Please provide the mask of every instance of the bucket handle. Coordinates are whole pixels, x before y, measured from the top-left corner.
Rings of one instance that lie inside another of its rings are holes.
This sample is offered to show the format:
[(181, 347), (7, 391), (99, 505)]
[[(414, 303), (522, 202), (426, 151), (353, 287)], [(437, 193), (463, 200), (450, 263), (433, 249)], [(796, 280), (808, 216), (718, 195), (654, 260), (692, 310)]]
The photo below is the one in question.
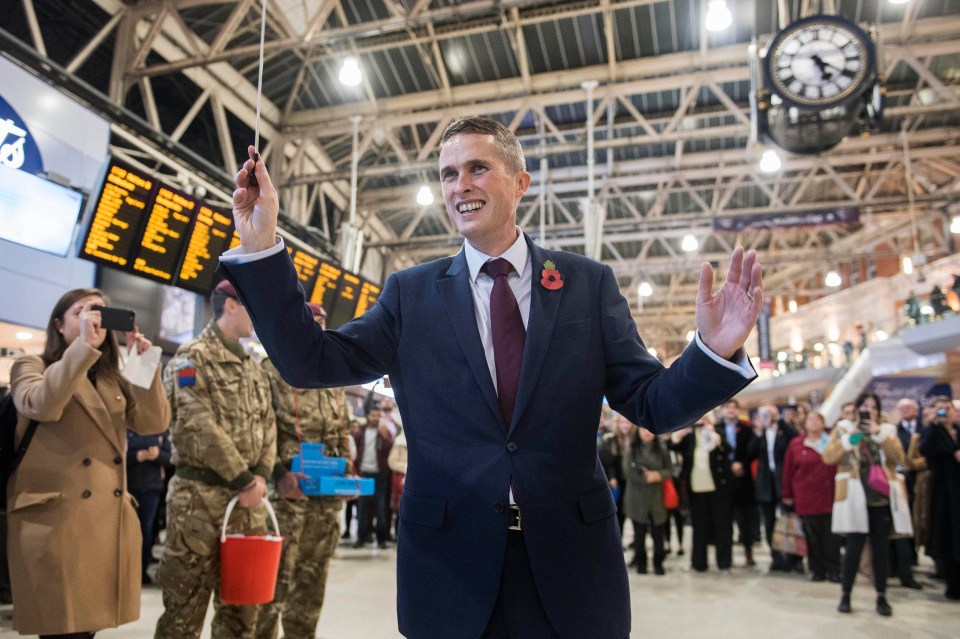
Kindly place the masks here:
[[(235, 496), (228, 504), (224, 517), (220, 539), (221, 543), (226, 542), (226, 531), (228, 522), (233, 510), (239, 501), (239, 497)], [(266, 506), (275, 530), (276, 536), (281, 536), (277, 519), (273, 508), (268, 498), (262, 498), (262, 504)]]

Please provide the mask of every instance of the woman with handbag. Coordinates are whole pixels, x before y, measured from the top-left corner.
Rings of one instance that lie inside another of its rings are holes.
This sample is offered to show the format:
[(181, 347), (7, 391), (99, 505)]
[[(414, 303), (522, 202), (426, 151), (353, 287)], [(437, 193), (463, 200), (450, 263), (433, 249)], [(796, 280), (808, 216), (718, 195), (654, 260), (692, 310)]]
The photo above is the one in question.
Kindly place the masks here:
[(808, 561), (812, 574), (812, 581), (823, 581), (828, 578), (835, 583), (840, 583), (840, 539), (831, 529), (835, 468), (824, 463), (821, 457), (829, 439), (825, 431), (825, 420), (818, 411), (807, 412), (804, 425), (805, 435), (799, 435), (790, 442), (784, 457), (782, 488), (782, 503), (792, 508), (800, 518), (808, 549)]
[[(25, 455), (8, 486), (8, 541), (11, 580), (15, 602), (13, 628), (22, 634), (75, 639), (92, 637), (96, 631), (136, 620), (140, 615), (141, 567), (141, 531), (133, 501), (127, 490), (125, 467), (126, 427), (142, 434), (162, 433), (169, 425), (170, 411), (157, 370), (148, 389), (128, 384), (119, 371), (119, 347), (115, 334), (101, 326), (101, 313), (96, 307), (108, 304), (104, 295), (96, 289), (75, 289), (64, 294), (54, 307), (46, 329), (46, 346), (42, 356), (26, 355), (16, 361), (11, 372), (12, 397), (19, 415), (17, 439), (23, 438), (29, 420), (39, 423)], [(128, 345), (143, 354), (152, 344), (137, 331), (126, 333)]]
[(648, 574), (648, 565), (646, 547), (646, 537), (648, 530), (653, 540), (654, 550), (653, 564), (655, 574), (660, 575), (666, 574), (663, 565), (664, 553), (664, 525), (667, 521), (667, 510), (664, 504), (663, 481), (672, 477), (672, 467), (668, 448), (650, 431), (640, 426), (634, 435), (623, 459), (623, 471), (626, 478), (624, 501), (626, 516), (632, 520), (635, 533), (635, 563), (638, 574)]
[(837, 611), (844, 613), (851, 612), (850, 596), (865, 542), (870, 539), (876, 598), (876, 611), (882, 616), (891, 616), (892, 610), (884, 595), (889, 571), (888, 543), (893, 527), (890, 499), (890, 483), (896, 479), (896, 466), (903, 464), (904, 454), (894, 425), (880, 422), (880, 398), (875, 393), (863, 393), (856, 399), (855, 406), (859, 421), (841, 420), (831, 433), (822, 457), (826, 464), (837, 466), (831, 530), (846, 537), (846, 551), (843, 562), (842, 579), (842, 597)]

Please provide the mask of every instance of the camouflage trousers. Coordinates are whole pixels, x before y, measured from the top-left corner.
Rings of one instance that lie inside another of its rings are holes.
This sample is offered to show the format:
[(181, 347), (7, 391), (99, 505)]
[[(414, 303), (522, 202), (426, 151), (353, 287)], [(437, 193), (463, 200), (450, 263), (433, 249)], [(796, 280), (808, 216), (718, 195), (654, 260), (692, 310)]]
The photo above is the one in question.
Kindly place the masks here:
[[(157, 579), (162, 588), (164, 611), (157, 624), (155, 639), (182, 639), (199, 638), (211, 595), (214, 595), (214, 615), (211, 639), (254, 639), (258, 606), (240, 606), (224, 604), (219, 595), (220, 564), (219, 553), (219, 538), (222, 521), (229, 502), (237, 493), (230, 488), (214, 486), (176, 476), (170, 482), (167, 499), (167, 529), (165, 546), (157, 574)], [(261, 506), (248, 509), (235, 508), (227, 532), (238, 533), (266, 533), (266, 510)]]
[(312, 498), (308, 501), (288, 501), (275, 496), (272, 500), (284, 540), (275, 598), (272, 603), (261, 605), (257, 622), (256, 639), (276, 639), (281, 621), (284, 639), (314, 639), (325, 595), (328, 567), (339, 540), (340, 532), (339, 514), (342, 508), (342, 501), (331, 498)]

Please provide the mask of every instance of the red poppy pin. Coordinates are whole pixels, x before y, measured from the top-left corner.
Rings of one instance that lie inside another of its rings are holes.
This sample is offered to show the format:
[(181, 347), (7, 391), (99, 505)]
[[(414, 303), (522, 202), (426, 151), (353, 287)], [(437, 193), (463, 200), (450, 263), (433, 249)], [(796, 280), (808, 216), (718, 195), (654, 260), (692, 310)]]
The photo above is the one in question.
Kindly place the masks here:
[(555, 265), (551, 260), (547, 260), (543, 265), (543, 269), (541, 272), (541, 285), (548, 290), (557, 290), (562, 288), (564, 284), (563, 277), (557, 269)]

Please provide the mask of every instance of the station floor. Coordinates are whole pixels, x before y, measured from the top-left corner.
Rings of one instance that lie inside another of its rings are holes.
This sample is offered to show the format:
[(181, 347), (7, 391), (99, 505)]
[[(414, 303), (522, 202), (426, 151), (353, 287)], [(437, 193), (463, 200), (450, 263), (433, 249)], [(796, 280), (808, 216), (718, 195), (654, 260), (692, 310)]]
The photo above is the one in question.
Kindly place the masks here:
[[(916, 578), (926, 587), (921, 591), (902, 589), (893, 578), (887, 595), (895, 614), (884, 619), (875, 613), (872, 586), (861, 576), (853, 591), (853, 615), (840, 615), (835, 609), (840, 593), (839, 584), (810, 582), (805, 575), (768, 572), (769, 554), (757, 552), (757, 568), (745, 568), (741, 548), (735, 551), (733, 571), (723, 576), (713, 569), (703, 574), (688, 571), (689, 557), (672, 555), (666, 561), (667, 574), (661, 577), (630, 573), (634, 630), (632, 638), (661, 637), (736, 639), (747, 637), (868, 639), (960, 638), (960, 603), (947, 601), (943, 595), (943, 582), (931, 580), (932, 566), (925, 557), (916, 570)], [(398, 639), (395, 608), (395, 548), (355, 550), (343, 542), (332, 560), (325, 603), (317, 634), (318, 639)], [(149, 585), (143, 591), (141, 620), (122, 627), (97, 633), (97, 639), (149, 639), (162, 609), (160, 589)], [(0, 639), (19, 637), (10, 628), (9, 609), (0, 613)], [(209, 638), (210, 611), (202, 638)]]

